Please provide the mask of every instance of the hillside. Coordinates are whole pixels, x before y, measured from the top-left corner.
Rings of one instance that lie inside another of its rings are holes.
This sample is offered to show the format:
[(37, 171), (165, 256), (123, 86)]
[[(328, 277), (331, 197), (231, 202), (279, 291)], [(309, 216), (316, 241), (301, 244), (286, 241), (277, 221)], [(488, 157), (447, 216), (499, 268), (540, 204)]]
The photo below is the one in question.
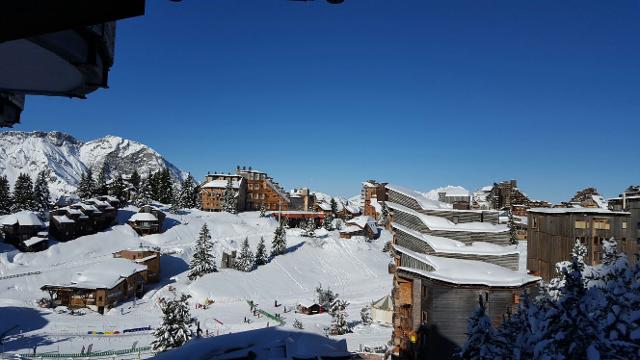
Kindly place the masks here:
[(12, 185), (21, 172), (26, 172), (34, 178), (39, 171), (46, 169), (51, 171), (51, 179), (50, 188), (54, 200), (59, 196), (69, 194), (75, 191), (82, 173), (91, 168), (96, 174), (105, 163), (111, 178), (118, 174), (129, 175), (135, 168), (143, 176), (149, 171), (154, 172), (165, 167), (169, 169), (173, 179), (182, 179), (186, 174), (169, 162), (160, 154), (148, 146), (140, 143), (115, 136), (108, 136), (85, 143), (67, 134), (59, 132), (22, 132), (10, 131), (0, 133), (0, 175), (6, 175)]
[[(249, 273), (226, 269), (191, 282), (186, 277), (193, 246), (202, 225), (206, 223), (211, 230), (219, 264), (222, 251), (237, 249), (244, 238), (248, 237), (253, 250), (263, 235), (269, 248), (276, 224), (274, 220), (260, 217), (254, 212), (233, 215), (225, 213), (208, 213), (195, 210), (178, 215), (169, 214), (165, 223), (167, 230), (161, 234), (140, 237), (123, 222), (137, 209), (129, 207), (120, 211), (118, 224), (104, 232), (53, 245), (48, 250), (38, 253), (19, 253), (0, 243), (0, 314), (9, 328), (15, 325), (24, 330), (24, 335), (12, 334), (5, 343), (6, 351), (27, 351), (37, 342), (40, 351), (77, 352), (92, 342), (95, 350), (130, 348), (134, 341), (146, 346), (152, 339), (148, 332), (128, 337), (93, 337), (85, 339), (80, 336), (88, 331), (99, 331), (159, 325), (160, 318), (157, 300), (174, 296), (169, 287), (191, 295), (192, 313), (212, 335), (266, 327), (268, 319), (251, 317), (246, 300), (253, 300), (266, 311), (282, 313), (283, 307), (274, 307), (274, 300), (290, 308), (298, 304), (310, 305), (314, 299), (314, 288), (319, 285), (333, 289), (349, 302), (349, 321), (358, 321), (360, 308), (391, 292), (392, 282), (387, 270), (389, 255), (381, 250), (390, 235), (385, 231), (380, 239), (370, 243), (362, 239), (341, 240), (336, 232), (324, 233), (325, 237), (315, 242), (299, 236), (299, 229), (287, 230), (289, 253)], [(80, 317), (36, 307), (35, 300), (49, 296), (39, 289), (43, 284), (65, 281), (71, 274), (97, 266), (115, 251), (141, 245), (160, 246), (164, 254), (162, 258), (162, 282), (146, 290), (145, 297), (136, 304), (125, 303), (103, 315), (88, 311)], [(363, 345), (383, 345), (390, 339), (391, 329), (380, 325), (366, 326), (357, 325), (353, 334), (344, 336), (353, 350)], [(285, 328), (290, 329), (294, 319), (300, 319), (306, 331), (321, 334), (331, 321), (327, 314), (307, 316), (289, 312), (283, 315), (286, 322)], [(216, 302), (207, 310), (195, 309), (195, 303), (202, 303), (208, 298)], [(42, 273), (11, 279), (2, 279), (3, 275), (42, 271)], [(243, 323), (247, 316), (253, 323)]]

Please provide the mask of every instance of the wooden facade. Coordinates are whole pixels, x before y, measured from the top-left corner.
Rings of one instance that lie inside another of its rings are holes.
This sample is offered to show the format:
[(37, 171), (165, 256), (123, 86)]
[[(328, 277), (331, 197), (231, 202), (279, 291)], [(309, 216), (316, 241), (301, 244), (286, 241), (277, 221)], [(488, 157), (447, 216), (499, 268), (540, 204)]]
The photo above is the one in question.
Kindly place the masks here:
[(28, 211), (22, 211), (17, 213), (5, 216), (0, 224), (0, 231), (6, 243), (12, 244), (20, 250), (26, 252), (32, 252), (45, 250), (48, 246), (48, 236), (45, 225), (38, 217), (36, 213)]
[(117, 216), (117, 209), (108, 202), (97, 199), (90, 199), (85, 201), (72, 204), (72, 205), (55, 209), (50, 211), (49, 220), (49, 234), (56, 239), (60, 241), (66, 241), (74, 239), (81, 236), (92, 234), (102, 231), (114, 224)]
[(269, 211), (284, 210), (289, 210), (290, 206), (290, 200), (288, 195), (285, 190), (266, 173), (249, 168), (237, 166), (236, 174), (244, 177), (247, 181), (247, 190), (246, 209), (250, 211), (259, 211), (262, 207)]
[(571, 251), (577, 239), (587, 246), (587, 256), (585, 260), (588, 264), (597, 264), (601, 261), (603, 241), (613, 237), (618, 241), (619, 249), (633, 258), (638, 249), (636, 239), (630, 239), (627, 231), (631, 229), (630, 214), (625, 212), (614, 212), (604, 209), (572, 208), (557, 208), (553, 209), (530, 209), (528, 217), (527, 252), (527, 268), (533, 274), (541, 276), (546, 282), (555, 276), (555, 263), (571, 260)]
[(208, 174), (200, 188), (200, 193), (203, 210), (217, 212), (222, 211), (224, 195), (229, 180), (231, 180), (237, 201), (236, 204), (236, 211), (239, 212), (245, 211), (246, 207), (247, 187), (247, 182), (241, 175), (233, 174)]
[(137, 249), (130, 249), (118, 251), (113, 254), (114, 258), (124, 258), (146, 266), (147, 267), (146, 278), (147, 282), (159, 282), (161, 277), (161, 272), (160, 251), (148, 248), (139, 248)]
[(627, 226), (627, 237), (625, 241), (618, 241), (618, 246), (622, 248), (624, 252), (628, 254), (630, 262), (633, 264), (640, 260), (640, 191), (637, 190), (633, 192), (626, 192), (622, 194), (617, 198), (609, 199), (609, 205), (612, 210), (617, 211), (625, 211), (630, 213), (630, 218)]
[(386, 201), (386, 191), (385, 187), (386, 183), (379, 183), (374, 180), (370, 180), (362, 183), (363, 186), (361, 191), (362, 205), (362, 214), (368, 216), (378, 219), (381, 214), (380, 213), (379, 202)]
[(162, 225), (167, 215), (159, 209), (151, 205), (144, 205), (139, 208), (138, 213), (133, 215), (127, 222), (139, 235), (148, 235), (162, 232)]

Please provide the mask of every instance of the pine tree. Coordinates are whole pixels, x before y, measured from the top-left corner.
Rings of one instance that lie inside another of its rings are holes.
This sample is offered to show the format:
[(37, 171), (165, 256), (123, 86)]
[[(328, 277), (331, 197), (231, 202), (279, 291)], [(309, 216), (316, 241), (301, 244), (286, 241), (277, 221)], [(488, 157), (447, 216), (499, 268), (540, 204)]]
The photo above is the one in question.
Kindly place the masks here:
[(388, 207), (385, 202), (382, 202), (381, 209), (381, 213), (380, 217), (379, 222), (380, 225), (385, 226), (389, 223), (389, 218), (390, 212)]
[(223, 194), (222, 210), (232, 214), (237, 214), (237, 200), (235, 192), (233, 188), (232, 178), (229, 178)]
[(12, 196), (10, 192), (9, 182), (6, 176), (0, 176), (0, 215), (6, 215), (10, 213), (13, 206)]
[(196, 203), (195, 208), (201, 210), (203, 209), (202, 198), (201, 190), (200, 186), (196, 186), (196, 187), (194, 190), (196, 194)]
[(141, 187), (136, 195), (136, 199), (135, 202), (136, 206), (140, 206), (151, 203), (153, 199), (154, 183), (155, 182), (153, 174), (149, 172), (147, 177), (143, 180), (140, 186)]
[(26, 173), (21, 173), (18, 177), (14, 185), (13, 200), (13, 207), (12, 211), (15, 212), (25, 210), (35, 210), (35, 204), (33, 188), (33, 184), (31, 178)]
[(517, 232), (517, 228), (512, 210), (508, 208), (507, 213), (508, 211), (508, 225), (510, 237), (510, 240), (511, 244), (516, 244), (518, 243)]
[(338, 212), (338, 205), (335, 199), (333, 198), (331, 198), (330, 203), (331, 208), (331, 212), (333, 216), (337, 216)]
[(177, 201), (178, 207), (182, 208), (189, 209), (196, 207), (197, 203), (197, 199), (196, 184), (195, 180), (189, 173), (188, 176), (182, 181)]
[(306, 223), (305, 230), (303, 234), (303, 236), (310, 237), (315, 237), (316, 224), (314, 219), (310, 218), (309, 218)]
[(344, 300), (336, 299), (331, 305), (329, 312), (332, 318), (331, 325), (328, 332), (332, 335), (343, 335), (352, 332), (347, 320), (348, 315), (346, 309), (348, 307), (349, 303)]
[(267, 264), (269, 260), (269, 258), (266, 247), (264, 237), (261, 237), (260, 242), (259, 242), (256, 250), (255, 261), (256, 265), (258, 266)]
[(82, 200), (90, 198), (94, 196), (96, 186), (93, 177), (92, 171), (89, 167), (86, 172), (81, 175), (81, 179), (78, 186), (77, 190), (77, 194)]
[(151, 184), (152, 188), (153, 199), (161, 203), (165, 204), (169, 204), (174, 201), (173, 188), (173, 182), (172, 182), (169, 170), (167, 168), (163, 168), (157, 172), (152, 176), (152, 180)]
[(274, 232), (274, 237), (272, 243), (271, 254), (271, 258), (276, 256), (285, 254), (287, 252), (287, 248), (286, 231), (282, 222), (281, 222)]
[(96, 185), (94, 195), (107, 195), (109, 190), (108, 187), (107, 183), (108, 179), (108, 165), (105, 161), (102, 165), (96, 181)]
[(366, 306), (362, 308), (360, 313), (361, 319), (363, 325), (369, 325), (371, 324), (373, 320), (371, 314), (371, 308), (370, 306)]
[(121, 200), (125, 199), (126, 197), (126, 186), (122, 177), (119, 173), (115, 178), (111, 184), (109, 188), (109, 194)]
[(208, 273), (217, 272), (216, 259), (214, 249), (214, 243), (212, 242), (210, 232), (206, 224), (203, 225), (200, 231), (199, 237), (195, 244), (193, 257), (190, 266), (188, 277), (191, 281)]
[(191, 296), (182, 294), (179, 299), (169, 300), (161, 305), (161, 309), (163, 316), (163, 321), (161, 326), (154, 331), (154, 338), (152, 345), (153, 350), (161, 352), (170, 349), (179, 347), (191, 339), (192, 335), (190, 325), (193, 321), (190, 314), (188, 301)]
[(253, 270), (256, 264), (254, 255), (251, 250), (249, 243), (248, 238), (245, 238), (244, 242), (243, 242), (241, 250), (235, 262), (235, 268), (240, 271), (249, 272)]
[(49, 170), (43, 170), (38, 173), (35, 183), (33, 193), (34, 191), (34, 210), (43, 213), (49, 211), (50, 207), (50, 194), (48, 182), (49, 182)]
[(317, 303), (326, 308), (330, 308), (332, 303), (339, 297), (339, 294), (335, 293), (329, 288), (323, 289), (321, 283), (315, 290)]
[(326, 216), (323, 221), (323, 227), (328, 231), (329, 231), (333, 230), (333, 226), (332, 223), (334, 219), (332, 215), (331, 214), (327, 216)]
[(141, 178), (139, 174), (136, 169), (134, 169), (130, 177), (130, 181), (129, 179), (130, 184), (134, 187), (136, 191), (139, 191), (140, 189), (141, 182)]
[(467, 330), (468, 337), (464, 345), (460, 354), (460, 359), (473, 359), (490, 360), (503, 358), (496, 344), (496, 332), (492, 325), (490, 320), (486, 313), (485, 306), (480, 294), (479, 299), (479, 306), (468, 321)]

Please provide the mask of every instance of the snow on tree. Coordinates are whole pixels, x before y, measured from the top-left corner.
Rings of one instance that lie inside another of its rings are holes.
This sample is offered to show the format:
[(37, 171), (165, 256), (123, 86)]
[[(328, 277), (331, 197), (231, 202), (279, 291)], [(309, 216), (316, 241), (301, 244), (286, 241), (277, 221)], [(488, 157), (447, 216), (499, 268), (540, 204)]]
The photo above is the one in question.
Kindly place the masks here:
[(95, 193), (96, 184), (93, 178), (93, 174), (91, 169), (89, 168), (86, 172), (81, 175), (81, 178), (76, 192), (79, 197), (84, 200), (93, 197)]
[(247, 272), (252, 271), (255, 267), (256, 261), (253, 253), (250, 248), (249, 242), (247, 236), (243, 242), (240, 252), (237, 257), (234, 264), (236, 269), (240, 271)]
[(44, 170), (39, 172), (36, 178), (33, 191), (34, 195), (34, 210), (43, 213), (47, 212), (50, 208), (50, 202), (49, 179), (49, 170)]
[(335, 216), (338, 214), (338, 205), (335, 199), (333, 198), (332, 197), (330, 201), (331, 211), (332, 215)]
[(196, 185), (194, 191), (196, 194), (196, 203), (195, 208), (201, 210), (203, 209), (202, 198), (201, 193), (201, 189), (199, 185)]
[(189, 173), (188, 176), (182, 181), (179, 192), (177, 202), (178, 207), (181, 208), (190, 209), (196, 207), (198, 194), (196, 190), (196, 182), (194, 178)]
[(334, 300), (329, 309), (329, 313), (332, 319), (331, 324), (329, 328), (329, 334), (334, 335), (343, 335), (352, 332), (350, 326), (347, 321), (348, 315), (346, 309), (349, 304), (347, 301), (339, 299)]
[(265, 243), (264, 237), (261, 237), (260, 241), (257, 246), (255, 257), (255, 262), (257, 266), (264, 265), (268, 263), (269, 259), (269, 255), (268, 255)]
[(105, 161), (101, 167), (96, 181), (96, 185), (94, 195), (107, 195), (108, 193), (108, 188), (107, 184), (108, 178), (108, 165)]
[(126, 186), (122, 177), (119, 173), (110, 185), (109, 188), (109, 194), (121, 200), (126, 198)]
[(233, 183), (231, 178), (229, 178), (223, 194), (222, 210), (232, 214), (237, 214), (237, 202), (236, 193), (233, 187)]
[(297, 319), (295, 319), (292, 325), (295, 328), (300, 330), (304, 329), (303, 324)]
[(181, 346), (192, 338), (192, 333), (190, 326), (193, 321), (190, 314), (188, 301), (191, 296), (183, 294), (179, 298), (167, 301), (161, 304), (161, 309), (163, 318), (161, 326), (154, 331), (154, 339), (151, 344), (154, 351), (162, 352), (170, 349), (177, 348)]
[(214, 243), (212, 242), (210, 232), (206, 224), (203, 224), (199, 234), (199, 237), (195, 244), (193, 257), (190, 266), (188, 277), (191, 281), (208, 273), (217, 272), (216, 259), (214, 249)]
[(379, 222), (380, 225), (384, 226), (388, 225), (389, 221), (389, 217), (390, 213), (389, 209), (385, 202), (382, 202), (381, 207), (381, 214), (378, 222)]
[(285, 254), (287, 252), (287, 248), (286, 231), (284, 227), (284, 223), (281, 221), (279, 225), (274, 232), (274, 237), (272, 241), (271, 254), (271, 258), (276, 256)]
[(154, 175), (149, 172), (147, 177), (143, 180), (140, 186), (141, 187), (138, 192), (136, 196), (135, 202), (136, 206), (140, 206), (151, 203), (153, 200), (154, 182)]
[(156, 191), (154, 199), (164, 204), (169, 204), (174, 201), (173, 188), (173, 182), (170, 175), (168, 168), (163, 168), (157, 172), (154, 176), (154, 184), (156, 187)]
[(10, 213), (12, 208), (13, 204), (12, 196), (10, 190), (9, 182), (6, 176), (0, 176), (0, 215), (6, 215)]
[(136, 191), (139, 191), (140, 190), (141, 180), (142, 180), (140, 175), (134, 167), (134, 169), (129, 180), (130, 184), (134, 187)]
[(330, 308), (331, 304), (338, 298), (339, 294), (335, 293), (329, 288), (323, 289), (321, 284), (315, 289), (317, 303), (327, 309)]
[(13, 197), (13, 205), (12, 212), (15, 212), (23, 210), (35, 210), (35, 205), (33, 188), (33, 184), (31, 179), (29, 175), (24, 173), (20, 173), (14, 185)]
[(518, 243), (517, 232), (517, 228), (512, 210), (508, 208), (507, 212), (508, 216), (508, 225), (510, 237), (510, 240), (511, 244), (516, 244)]
[(323, 227), (328, 231), (329, 231), (333, 230), (333, 227), (332, 223), (334, 219), (334, 218), (331, 214), (327, 216), (326, 216), (323, 221)]
[(468, 337), (460, 353), (460, 359), (484, 359), (489, 360), (502, 358), (499, 346), (497, 342), (496, 330), (492, 326), (491, 321), (486, 312), (485, 306), (481, 295), (479, 295), (479, 306), (468, 321), (467, 328), (467, 333)]
[(315, 237), (316, 225), (315, 221), (313, 218), (309, 218), (305, 224), (304, 231), (301, 236), (311, 237)]
[(371, 324), (373, 320), (371, 314), (371, 306), (366, 306), (362, 308), (360, 312), (361, 320), (363, 325), (369, 325)]
[(533, 348), (535, 344), (533, 335), (540, 332), (539, 328), (541, 312), (537, 304), (533, 303), (525, 291), (520, 296), (520, 301), (516, 313), (512, 314), (509, 307), (501, 325), (497, 330), (495, 346), (500, 352), (501, 357), (507, 359), (529, 359), (533, 358)]

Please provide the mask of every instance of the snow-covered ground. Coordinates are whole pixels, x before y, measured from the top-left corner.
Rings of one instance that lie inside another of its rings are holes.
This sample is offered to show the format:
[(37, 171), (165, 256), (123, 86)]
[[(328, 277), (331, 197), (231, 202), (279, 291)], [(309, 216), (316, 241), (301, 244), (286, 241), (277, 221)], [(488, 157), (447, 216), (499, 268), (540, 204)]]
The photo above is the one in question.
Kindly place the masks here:
[[(286, 328), (291, 328), (295, 318), (302, 322), (305, 331), (322, 334), (331, 321), (327, 314), (309, 316), (283, 311), (284, 307), (291, 308), (298, 304), (313, 304), (315, 287), (321, 284), (325, 288), (329, 287), (350, 303), (348, 320), (354, 322), (354, 333), (344, 336), (350, 349), (358, 349), (360, 345), (376, 346), (385, 344), (391, 338), (391, 328), (378, 325), (366, 326), (358, 325), (360, 308), (392, 292), (392, 276), (387, 273), (388, 253), (381, 252), (384, 245), (391, 238), (385, 230), (380, 239), (369, 243), (362, 238), (340, 239), (336, 231), (325, 233), (325, 237), (313, 241), (300, 236), (297, 229), (287, 230), (288, 253), (249, 273), (228, 269), (205, 276), (192, 282), (186, 276), (194, 245), (202, 224), (207, 223), (212, 234), (219, 264), (222, 251), (238, 249), (246, 236), (254, 251), (261, 236), (270, 244), (277, 222), (272, 219), (259, 217), (258, 213), (250, 212), (237, 215), (189, 211), (176, 215), (169, 214), (165, 222), (166, 231), (161, 234), (140, 237), (124, 222), (137, 210), (133, 206), (119, 210), (118, 224), (103, 232), (63, 243), (53, 243), (48, 250), (37, 253), (20, 253), (0, 243), (0, 335), (9, 329), (3, 348), (9, 352), (32, 352), (35, 345), (38, 352), (74, 353), (93, 343), (93, 351), (128, 349), (136, 342), (138, 347), (150, 344), (152, 338), (149, 332), (112, 336), (88, 336), (88, 331), (112, 331), (147, 326), (156, 327), (160, 322), (159, 298), (174, 296), (169, 288), (175, 288), (175, 293), (190, 293), (192, 315), (197, 318), (203, 330), (213, 335), (266, 327), (269, 319), (252, 317), (246, 300), (252, 300), (266, 312), (282, 314)], [(160, 246), (164, 254), (162, 258), (162, 282), (148, 289), (142, 300), (121, 304), (104, 315), (87, 310), (84, 315), (71, 315), (37, 307), (36, 300), (49, 296), (39, 289), (43, 284), (64, 282), (76, 272), (88, 269), (112, 257), (112, 252), (141, 245)], [(206, 309), (196, 309), (196, 303), (204, 303), (208, 298), (215, 302)], [(25, 276), (4, 279), (7, 275), (33, 273)], [(274, 307), (275, 299), (281, 306)], [(252, 322), (244, 323), (245, 316)]]

